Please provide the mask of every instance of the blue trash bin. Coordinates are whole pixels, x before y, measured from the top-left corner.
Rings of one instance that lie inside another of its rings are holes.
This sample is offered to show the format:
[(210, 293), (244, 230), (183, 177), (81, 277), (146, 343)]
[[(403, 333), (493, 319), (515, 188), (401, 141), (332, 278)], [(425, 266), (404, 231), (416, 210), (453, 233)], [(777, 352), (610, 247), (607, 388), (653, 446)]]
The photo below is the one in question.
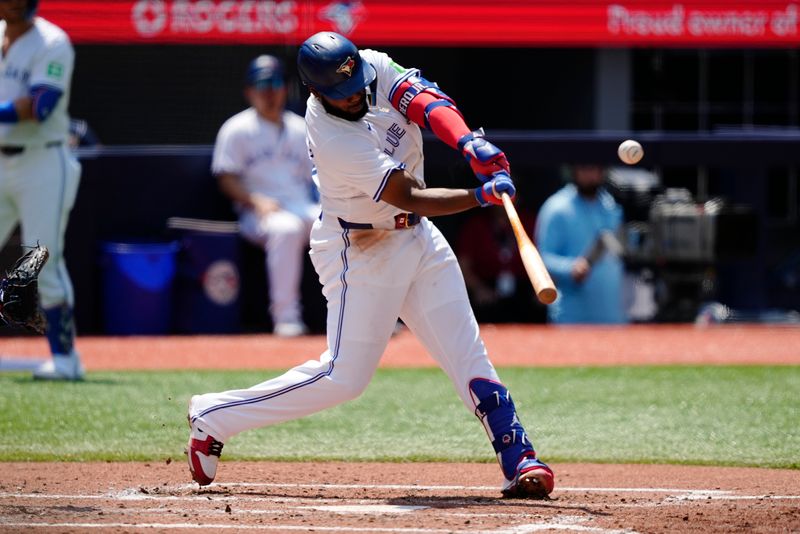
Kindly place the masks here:
[(179, 242), (155, 243), (106, 242), (102, 245), (101, 256), (104, 324), (106, 333), (116, 335), (157, 335), (170, 333), (172, 328), (173, 290), (179, 247)]
[(174, 223), (174, 218), (170, 226), (180, 238), (181, 247), (178, 256), (178, 267), (175, 286), (175, 326), (178, 333), (203, 334), (216, 334), (235, 333), (240, 331), (240, 243), (235, 224), (181, 219), (183, 224)]

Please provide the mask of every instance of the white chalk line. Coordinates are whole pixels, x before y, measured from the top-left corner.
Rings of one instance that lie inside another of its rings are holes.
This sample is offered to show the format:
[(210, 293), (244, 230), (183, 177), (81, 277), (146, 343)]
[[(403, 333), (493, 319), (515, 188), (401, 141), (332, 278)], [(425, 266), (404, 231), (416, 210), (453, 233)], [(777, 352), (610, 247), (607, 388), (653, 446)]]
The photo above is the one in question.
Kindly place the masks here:
[(800, 495), (773, 495), (769, 494), (763, 495), (735, 495), (713, 496), (705, 496), (697, 494), (699, 495), (681, 495), (668, 497), (664, 500), (690, 501), (693, 500), (732, 500), (730, 501), (739, 500), (800, 500)]
[[(559, 492), (588, 493), (657, 493), (672, 494), (667, 499), (673, 498), (691, 500), (751, 500), (765, 499), (788, 500), (800, 499), (800, 495), (735, 495), (730, 490), (674, 488), (610, 487), (559, 487), (554, 491)], [(497, 491), (497, 487), (493, 486), (426, 485), (406, 484), (369, 484), (365, 485), (355, 484), (314, 484), (292, 483), (288, 484), (272, 483), (261, 483), (233, 482), (213, 484), (209, 487), (214, 488), (239, 487), (246, 488), (311, 489), (319, 490), (354, 489), (396, 490), (407, 491), (449, 491), (474, 492)], [(191, 484), (184, 484), (171, 487), (177, 491), (197, 490), (197, 485)]]
[(101, 524), (85, 523), (4, 523), (0, 522), (0, 525), (12, 528), (47, 528), (90, 529), (94, 528), (107, 529), (111, 528), (118, 529), (143, 530), (157, 529), (162, 530), (180, 529), (185, 530), (191, 529), (200, 530), (213, 529), (242, 531), (247, 530), (275, 531), (334, 532), (375, 532), (437, 534), (441, 533), (476, 534), (524, 534), (552, 530), (601, 533), (599, 534), (637, 534), (632, 530), (605, 529), (598, 527), (591, 527), (579, 525), (544, 524), (519, 525), (514, 527), (491, 530), (463, 530), (441, 529), (403, 528), (387, 528), (373, 527), (369, 528), (349, 527), (279, 525), (259, 525), (199, 524), (185, 523), (176, 524), (156, 523), (105, 523)]
[[(338, 484), (324, 483), (320, 484), (298, 483), (261, 483), (239, 482), (225, 482), (213, 484), (207, 487), (242, 487), (265, 488), (324, 489), (376, 489), (438, 491), (442, 490), (463, 491), (473, 491), (477, 492), (492, 491), (499, 492), (499, 486), (431, 485), (405, 484)], [(619, 488), (597, 487), (564, 487), (558, 486), (556, 491), (575, 492), (615, 492), (638, 493), (681, 493), (725, 494), (730, 492), (724, 490), (700, 490), (681, 488)], [(190, 490), (199, 488), (196, 484), (185, 484), (172, 487), (176, 489)]]
[[(344, 505), (338, 510), (324, 510), (333, 511), (342, 514), (365, 515), (372, 513), (384, 515), (397, 515), (404, 514), (414, 511), (428, 510), (434, 512), (437, 517), (441, 516), (470, 519), (487, 518), (513, 518), (536, 519), (542, 514), (521, 512), (517, 513), (507, 512), (484, 513), (456, 512), (428, 507), (415, 507), (420, 510), (390, 510), (380, 511), (376, 509), (359, 509), (360, 507)], [(265, 508), (261, 509), (249, 509), (236, 506), (229, 512), (221, 508), (216, 508), (203, 510), (203, 515), (283, 515), (296, 514), (300, 511), (309, 511), (318, 510), (323, 507), (315, 506), (298, 506), (290, 508), (276, 509)], [(140, 508), (135, 511), (142, 513), (162, 514), (177, 513), (162, 507), (156, 508)], [(96, 511), (102, 511), (106, 514), (112, 514), (120, 510), (115, 508), (100, 508)], [(128, 508), (127, 512), (133, 510)]]
[[(243, 501), (249, 500), (263, 502), (268, 499), (277, 502), (301, 502), (311, 500), (317, 503), (324, 502), (341, 502), (342, 498), (324, 499), (313, 497), (293, 497), (237, 494), (228, 495), (199, 491), (195, 484), (182, 484), (174, 486), (161, 486), (151, 493), (146, 493), (136, 488), (130, 488), (113, 493), (101, 494), (56, 494), (0, 492), (0, 498), (47, 499), (104, 499), (130, 501), (143, 500), (164, 500), (187, 501), (212, 499), (218, 501), (234, 500)], [(749, 495), (738, 495), (726, 490), (673, 488), (587, 487), (557, 487), (555, 492), (600, 493), (659, 493), (670, 494), (664, 500), (799, 500), (800, 495), (779, 495), (771, 494)], [(224, 489), (229, 487), (254, 488), (333, 490), (351, 489), (446, 491), (472, 492), (497, 491), (495, 486), (482, 486), (391, 484), (379, 485), (340, 484), (256, 483), (236, 482), (212, 484), (206, 488), (213, 489)], [(172, 492), (191, 492), (191, 495), (173, 495)]]
[[(192, 529), (259, 530), (295, 531), (354, 532), (390, 532), (421, 533), (428, 534), (454, 532), (475, 533), (480, 531), (455, 531), (447, 529), (395, 528), (386, 528), (374, 527), (370, 528), (348, 527), (317, 526), (277, 525), (249, 525), (174, 523), (74, 523), (67, 522), (59, 523), (43, 523), (29, 522), (7, 523), (0, 522), (2, 526), (21, 528), (40, 528), (44, 527), (53, 528), (97, 528), (143, 529)], [(502, 531), (483, 531), (498, 533)]]
[[(261, 488), (335, 490), (340, 489), (366, 489), (411, 491), (415, 490), (426, 491), (450, 491), (473, 492), (498, 491), (498, 487), (494, 486), (423, 485), (409, 484), (402, 485), (398, 484), (347, 484), (261, 483), (233, 482), (212, 484), (209, 488), (244, 487)], [(554, 492), (581, 493), (652, 493), (675, 494), (674, 497), (692, 499), (746, 500), (751, 499), (782, 499), (787, 500), (800, 499), (800, 495), (735, 495), (730, 490), (707, 489), (627, 487), (581, 487), (557, 486)], [(184, 484), (171, 487), (176, 490), (197, 490), (198, 486), (194, 484)]]
[(581, 525), (570, 522), (561, 523), (557, 522), (548, 522), (518, 525), (488, 530), (463, 530), (445, 529), (382, 527), (355, 527), (280, 525), (263, 525), (200, 524), (190, 523), (86, 523), (70, 522), (50, 523), (28, 522), (0, 522), (1, 526), (19, 528), (48, 528), (91, 529), (96, 528), (105, 529), (109, 528), (139, 530), (148, 529), (170, 530), (177, 529), (195, 529), (246, 530), (294, 531), (351, 532), (389, 532), (410, 534), (414, 533), (427, 534), (452, 533), (461, 534), (527, 534), (537, 532), (557, 530), (581, 532), (589, 532), (601, 534), (638, 534), (631, 529), (610, 529)]

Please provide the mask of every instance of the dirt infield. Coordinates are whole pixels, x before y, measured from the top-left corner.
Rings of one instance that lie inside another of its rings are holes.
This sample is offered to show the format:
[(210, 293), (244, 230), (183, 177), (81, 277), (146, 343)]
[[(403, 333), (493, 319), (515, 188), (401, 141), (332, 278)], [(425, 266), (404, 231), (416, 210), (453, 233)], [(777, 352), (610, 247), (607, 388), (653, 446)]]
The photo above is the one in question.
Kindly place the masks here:
[(7, 532), (108, 532), (218, 530), (292, 532), (325, 532), (476, 533), (513, 534), (562, 531), (606, 533), (703, 532), (797, 532), (800, 527), (800, 495), (797, 471), (709, 467), (565, 464), (554, 466), (559, 478), (551, 501), (529, 501), (498, 498), (498, 468), (492, 464), (387, 464), (222, 462), (218, 482), (203, 490), (188, 482), (184, 459), (172, 463), (72, 464), (6, 464), (0, 488), (0, 530)]
[[(216, 483), (203, 490), (191, 483), (184, 457), (149, 463), (0, 463), (0, 532), (161, 532), (210, 530), (292, 532), (417, 533), (421, 534), (458, 533), (513, 534), (561, 531), (607, 533), (708, 532), (800, 532), (800, 471), (686, 466), (555, 464), (556, 488), (550, 501), (524, 501), (499, 498), (499, 470), (496, 464), (425, 464), (222, 462)], [(624, 328), (515, 326), (482, 326), (483, 336), (495, 365), (548, 366), (692, 364), (800, 364), (800, 329), (760, 326), (727, 326), (701, 329), (690, 326), (649, 326)], [(315, 336), (285, 340), (266, 335), (147, 338), (84, 337), (77, 340), (88, 370), (161, 369), (285, 368), (314, 357), (325, 349), (325, 337)], [(435, 365), (409, 332), (393, 337), (381, 364), (387, 368)], [(41, 357), (47, 350), (42, 338), (0, 338), (0, 355), (28, 358)]]
[[(800, 365), (800, 328), (753, 325), (725, 325), (699, 329), (691, 325), (650, 325), (619, 327), (552, 327), (540, 325), (482, 325), (481, 333), (495, 366), (590, 366), (695, 364)], [(163, 369), (240, 369), (257, 368), (284, 369), (317, 357), (326, 347), (325, 336), (307, 336), (285, 340), (267, 334), (234, 336), (106, 337), (80, 337), (77, 344), (88, 370)], [(382, 367), (421, 367), (436, 365), (411, 333), (405, 330), (390, 341), (381, 363)], [(0, 356), (40, 357), (48, 352), (46, 341), (40, 337), (0, 338)]]

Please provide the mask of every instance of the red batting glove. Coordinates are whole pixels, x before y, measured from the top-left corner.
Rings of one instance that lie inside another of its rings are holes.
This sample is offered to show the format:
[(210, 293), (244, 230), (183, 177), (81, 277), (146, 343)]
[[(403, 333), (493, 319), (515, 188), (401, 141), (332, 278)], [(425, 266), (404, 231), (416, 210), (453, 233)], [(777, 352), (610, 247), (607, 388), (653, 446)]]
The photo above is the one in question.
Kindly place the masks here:
[(482, 128), (463, 136), (458, 142), (458, 146), (466, 160), (470, 165), (477, 178), (482, 182), (486, 182), (491, 179), (493, 175), (499, 172), (504, 172), (510, 175), (510, 166), (504, 152), (484, 138)]

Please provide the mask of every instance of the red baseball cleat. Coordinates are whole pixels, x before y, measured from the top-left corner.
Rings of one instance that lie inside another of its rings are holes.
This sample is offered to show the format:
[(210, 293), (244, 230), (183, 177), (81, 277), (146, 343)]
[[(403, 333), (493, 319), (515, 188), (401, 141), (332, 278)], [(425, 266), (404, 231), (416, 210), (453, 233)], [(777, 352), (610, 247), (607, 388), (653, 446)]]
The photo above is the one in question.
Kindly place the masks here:
[(217, 440), (200, 428), (195, 424), (190, 422), (190, 426), (191, 430), (186, 452), (188, 456), (188, 461), (189, 467), (193, 480), (202, 486), (209, 485), (215, 478), (217, 467), (223, 446), (223, 443)]
[(506, 480), (502, 490), (503, 497), (542, 499), (546, 499), (553, 490), (554, 486), (554, 475), (551, 469), (544, 463), (533, 456), (527, 456), (522, 459), (517, 467), (516, 474), (513, 480)]

